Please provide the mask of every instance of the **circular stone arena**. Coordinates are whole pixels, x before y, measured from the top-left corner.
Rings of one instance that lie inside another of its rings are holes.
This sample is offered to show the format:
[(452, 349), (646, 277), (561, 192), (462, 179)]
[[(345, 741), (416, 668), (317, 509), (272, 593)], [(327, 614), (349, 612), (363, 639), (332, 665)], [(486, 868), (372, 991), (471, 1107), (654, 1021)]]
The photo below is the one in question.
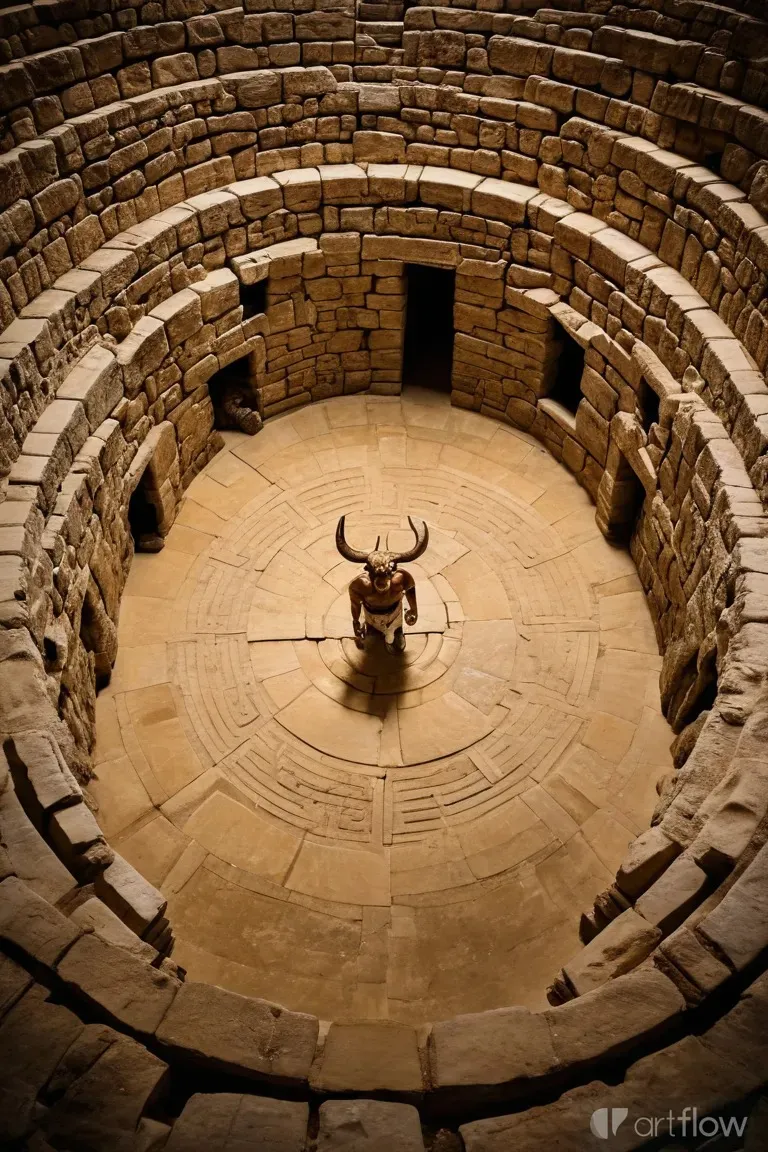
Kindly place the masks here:
[[(607, 884), (654, 808), (656, 782), (671, 768), (670, 733), (657, 701), (660, 660), (650, 617), (632, 559), (600, 535), (589, 498), (533, 438), (450, 406), (447, 397), (413, 388), (400, 398), (356, 397), (325, 402), (269, 422), (255, 440), (232, 432), (222, 453), (193, 481), (161, 555), (136, 556), (123, 596), (115, 671), (97, 701), (95, 776), (88, 789), (109, 842), (166, 896), (177, 939), (175, 956), (190, 976), (318, 1014), (424, 1020), (506, 1004), (545, 1005), (546, 984), (579, 946), (575, 907), (586, 907)], [(334, 548), (335, 522), (346, 512), (348, 538), (360, 546), (408, 547), (407, 513), (428, 521), (429, 549), (410, 569), (416, 579), (420, 615), (401, 656), (370, 637), (363, 653), (353, 643), (347, 584), (357, 571)]]
[[(18, 1152), (546, 1152), (653, 1152), (680, 1137), (691, 1152), (764, 1149), (768, 1122), (768, 36), (765, 0), (278, 0), (25, 0), (0, 7), (0, 1145)], [(341, 515), (354, 549), (410, 547), (409, 516), (429, 525), (430, 546), (412, 565), (420, 611), (402, 654), (355, 644), (347, 588), (358, 571), (333, 544)]]

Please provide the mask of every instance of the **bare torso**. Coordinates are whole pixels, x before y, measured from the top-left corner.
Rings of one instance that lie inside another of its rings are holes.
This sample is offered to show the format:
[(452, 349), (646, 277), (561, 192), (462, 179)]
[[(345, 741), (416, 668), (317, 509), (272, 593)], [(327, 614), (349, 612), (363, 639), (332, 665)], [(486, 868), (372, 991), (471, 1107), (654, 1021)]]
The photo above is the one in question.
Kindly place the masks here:
[(412, 599), (407, 594), (413, 592), (415, 585), (414, 580), (410, 573), (405, 570), (398, 569), (391, 578), (388, 589), (382, 592), (376, 589), (370, 577), (365, 572), (353, 580), (349, 587), (350, 598), (354, 610), (366, 605), (372, 611), (383, 610), (399, 603), (404, 595), (408, 597), (409, 607)]

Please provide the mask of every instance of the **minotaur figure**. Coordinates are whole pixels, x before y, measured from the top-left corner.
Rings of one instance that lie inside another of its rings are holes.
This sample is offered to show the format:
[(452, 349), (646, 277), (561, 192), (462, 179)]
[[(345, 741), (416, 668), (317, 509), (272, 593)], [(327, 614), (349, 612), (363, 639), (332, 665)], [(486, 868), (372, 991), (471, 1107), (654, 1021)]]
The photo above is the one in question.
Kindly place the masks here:
[(425, 521), (418, 529), (409, 516), (409, 523), (417, 540), (412, 550), (400, 553), (379, 550), (380, 536), (373, 551), (368, 553), (354, 549), (347, 544), (344, 533), (345, 517), (341, 516), (336, 533), (336, 545), (342, 556), (351, 562), (365, 565), (365, 571), (351, 582), (349, 590), (355, 641), (358, 648), (363, 648), (367, 631), (372, 630), (383, 635), (388, 652), (400, 652), (406, 647), (403, 629), (403, 596), (406, 600), (408, 607), (405, 613), (405, 623), (412, 626), (417, 622), (418, 616), (415, 582), (410, 573), (398, 568), (399, 564), (414, 561), (424, 553), (430, 535)]

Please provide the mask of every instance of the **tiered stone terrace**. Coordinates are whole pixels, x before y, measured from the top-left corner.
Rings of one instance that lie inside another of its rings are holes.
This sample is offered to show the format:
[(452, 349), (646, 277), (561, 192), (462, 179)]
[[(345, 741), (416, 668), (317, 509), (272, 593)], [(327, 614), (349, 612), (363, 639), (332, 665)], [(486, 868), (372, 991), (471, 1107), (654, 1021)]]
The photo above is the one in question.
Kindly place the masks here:
[[(492, 1152), (588, 1147), (590, 1113), (600, 1106), (661, 1115), (685, 1105), (744, 1113), (766, 1088), (766, 727), (768, 134), (765, 24), (757, 3), (552, 4), (390, 5), (296, 2), (277, 12), (199, 0), (62, 0), (14, 7), (0, 13), (0, 279), (0, 934), (2, 1142), (23, 1149), (234, 1149), (253, 1137), (281, 1151), (357, 1147)], [(361, 537), (381, 523), (396, 541), (406, 510), (427, 517), (434, 535), (419, 575), (425, 613), (398, 685), (386, 663), (360, 664), (341, 609), (346, 575), (330, 550), (330, 527), (341, 510)], [(452, 407), (400, 390), (408, 262), (456, 270)], [(268, 424), (254, 441), (215, 431), (208, 381), (246, 356)], [(133, 558), (127, 503), (139, 483), (154, 507), (164, 553)], [(566, 337), (586, 353), (575, 415), (550, 394)], [(248, 941), (274, 917), (291, 956)], [(457, 817), (463, 790), (489, 799), (491, 812)], [(659, 706), (676, 736), (653, 813), (653, 788), (669, 757)], [(247, 289), (266, 280), (265, 311), (253, 314)], [(644, 1138), (625, 1125), (615, 1147), (643, 1147)], [(755, 1107), (750, 1141), (765, 1129), (765, 1102)]]

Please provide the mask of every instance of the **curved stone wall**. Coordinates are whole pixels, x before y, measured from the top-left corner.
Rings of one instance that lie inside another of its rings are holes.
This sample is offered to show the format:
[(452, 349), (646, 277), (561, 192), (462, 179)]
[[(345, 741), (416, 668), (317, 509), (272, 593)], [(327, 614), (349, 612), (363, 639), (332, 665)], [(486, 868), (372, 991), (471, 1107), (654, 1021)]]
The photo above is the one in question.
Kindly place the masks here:
[[(20, 1057), (4, 1075), (3, 1139), (18, 1148), (193, 1148), (256, 1127), (282, 1148), (340, 1148), (345, 1124), (408, 1148), (585, 1148), (591, 1112), (609, 1106), (662, 1115), (683, 1100), (706, 1114), (741, 1105), (764, 1089), (766, 903), (766, 486), (768, 206), (765, 26), (755, 5), (662, 5), (661, 9), (537, 7), (512, 12), (420, 5), (377, 22), (374, 3), (254, 11), (189, 0), (121, 6), (63, 2), (10, 8), (0, 18), (2, 114), (0, 308), (0, 733), (0, 935), (3, 941), (0, 1046)], [(141, 482), (163, 536), (173, 523), (186, 487), (220, 447), (207, 381), (246, 356), (268, 417), (321, 398), (399, 390), (405, 262), (456, 269), (453, 403), (533, 432), (590, 493), (604, 534), (629, 540), (663, 652), (662, 703), (675, 732), (675, 773), (664, 786), (651, 826), (632, 846), (613, 883), (581, 917), (585, 948), (554, 977), (547, 1012), (509, 1006), (424, 1026), (325, 1021), (189, 980), (169, 957), (173, 936), (162, 896), (107, 844), (80, 788), (89, 779), (95, 694), (115, 661), (118, 608), (133, 549), (127, 516), (129, 497)], [(586, 352), (576, 414), (550, 396), (553, 359), (566, 333)], [(267, 280), (265, 310), (252, 313), (247, 289)]]

